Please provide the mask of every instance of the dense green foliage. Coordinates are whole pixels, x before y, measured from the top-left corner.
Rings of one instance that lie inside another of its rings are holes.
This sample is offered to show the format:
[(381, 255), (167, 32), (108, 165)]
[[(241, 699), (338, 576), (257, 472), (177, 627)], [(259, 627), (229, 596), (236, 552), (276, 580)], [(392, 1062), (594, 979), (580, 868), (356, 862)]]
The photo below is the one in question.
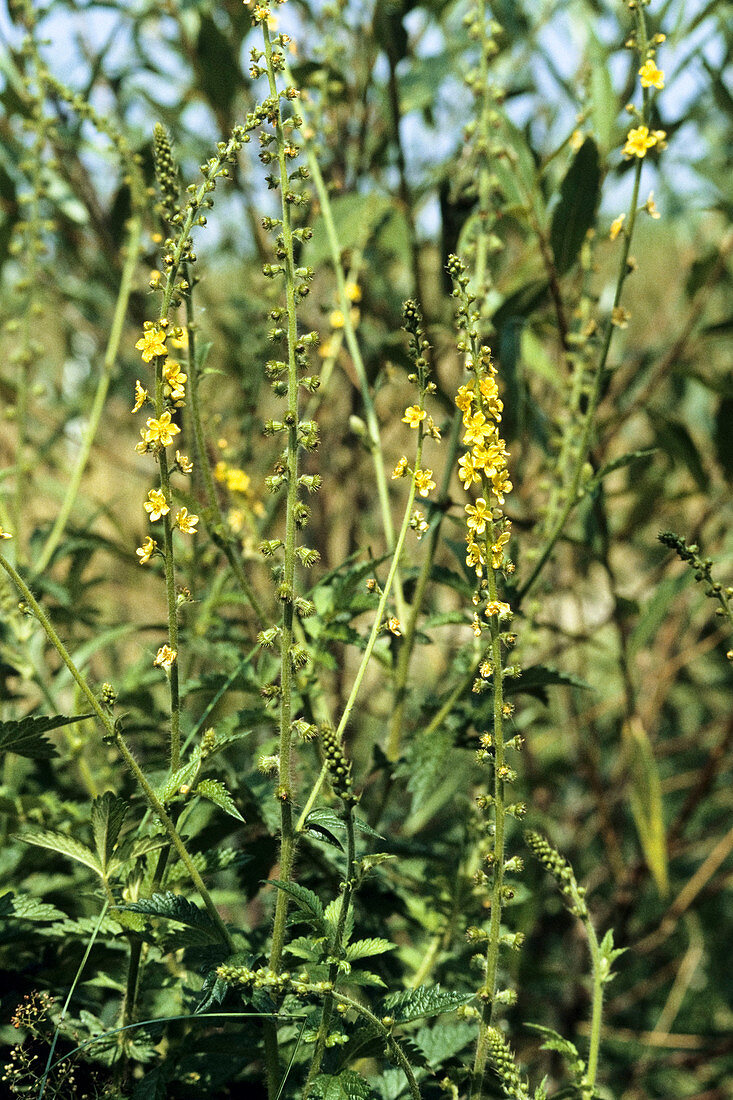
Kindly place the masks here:
[(730, 1003), (731, 763), (733, 376), (730, 368), (733, 103), (724, 75), (733, 50), (730, 3), (494, 0), (389, 0), (244, 4), (237, 0), (14, 0), (0, 63), (0, 385), (3, 395), (0, 572), (0, 1096), (133, 1098), (527, 1098), (725, 1100), (733, 1073), (733, 1010)]

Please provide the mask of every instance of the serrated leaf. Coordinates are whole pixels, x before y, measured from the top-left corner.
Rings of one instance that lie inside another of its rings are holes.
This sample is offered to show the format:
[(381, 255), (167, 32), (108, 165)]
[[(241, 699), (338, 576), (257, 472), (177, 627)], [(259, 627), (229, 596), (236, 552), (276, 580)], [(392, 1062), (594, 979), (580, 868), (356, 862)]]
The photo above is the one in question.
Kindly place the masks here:
[(467, 1003), (473, 999), (474, 995), (441, 989), (439, 985), (422, 986), (392, 994), (383, 999), (377, 1015), (381, 1016), (386, 1015), (392, 1016), (399, 1023), (405, 1023), (413, 1020), (440, 1015)]
[(350, 962), (363, 958), (375, 956), (395, 949), (397, 946), (384, 939), (376, 938), (370, 938), (356, 941), (349, 944), (346, 949), (346, 959)]
[(318, 896), (311, 890), (295, 882), (270, 879), (267, 884), (274, 886), (289, 895), (298, 905), (302, 914), (322, 935), (325, 931), (324, 908)]
[(598, 149), (593, 138), (587, 138), (575, 155), (561, 186), (559, 202), (553, 214), (550, 236), (550, 242), (558, 274), (562, 275), (570, 269), (577, 258), (588, 230), (593, 226), (600, 193), (601, 176)]
[(669, 888), (667, 840), (664, 819), (661, 779), (651, 743), (641, 721), (635, 717), (623, 723), (622, 736), (628, 756), (631, 791), (630, 798), (632, 813), (644, 856), (660, 895), (665, 898)]
[(40, 901), (28, 895), (14, 894), (8, 892), (0, 897), (0, 919), (14, 918), (18, 920), (38, 921), (42, 922), (64, 920), (66, 915), (54, 906)]
[(98, 858), (94, 852), (81, 842), (57, 832), (51, 830), (18, 834), (18, 839), (29, 844), (57, 852), (85, 865), (95, 871), (100, 877), (104, 878), (104, 873)]
[(574, 1044), (569, 1040), (565, 1038), (551, 1028), (533, 1023), (529, 1023), (527, 1026), (540, 1033), (545, 1039), (541, 1047), (542, 1050), (552, 1050), (565, 1055), (572, 1060), (576, 1062), (580, 1062), (580, 1056), (578, 1051)]
[(42, 735), (49, 731), (93, 717), (92, 713), (75, 716), (30, 716), (17, 721), (0, 722), (0, 752), (10, 752), (30, 759), (49, 759), (59, 755), (56, 747)]
[(107, 791), (102, 795), (94, 799), (91, 809), (91, 823), (96, 848), (102, 869), (106, 873), (117, 843), (128, 809), (128, 805), (111, 791)]
[(157, 796), (165, 806), (178, 792), (181, 786), (191, 786), (201, 766), (201, 761), (197, 754), (194, 757), (168, 777), (163, 784), (158, 787), (156, 791)]
[(229, 815), (242, 822), (245, 820), (237, 808), (230, 793), (222, 782), (214, 779), (204, 779), (199, 782), (195, 789), (195, 793), (202, 796), (222, 809)]
[[(311, 811), (306, 820), (306, 825), (325, 826), (331, 829), (345, 830), (345, 822), (334, 811), (324, 808), (318, 808)], [(364, 834), (382, 841), (386, 839), (365, 822), (354, 815), (353, 820), (354, 828)]]
[(117, 907), (120, 912), (126, 911), (171, 920), (205, 933), (211, 939), (218, 942), (220, 938), (219, 932), (208, 913), (181, 895), (168, 892), (164, 894), (154, 894), (149, 898)]
[(337, 1075), (320, 1074), (313, 1080), (311, 1088), (311, 1095), (322, 1100), (368, 1100), (373, 1095), (368, 1081), (359, 1074), (351, 1070), (346, 1070)]
[(413, 1041), (423, 1054), (429, 1065), (436, 1069), (441, 1068), (451, 1058), (455, 1057), (467, 1046), (475, 1042), (475, 1023), (471, 1021), (447, 1019), (430, 1026), (423, 1026), (413, 1035)]

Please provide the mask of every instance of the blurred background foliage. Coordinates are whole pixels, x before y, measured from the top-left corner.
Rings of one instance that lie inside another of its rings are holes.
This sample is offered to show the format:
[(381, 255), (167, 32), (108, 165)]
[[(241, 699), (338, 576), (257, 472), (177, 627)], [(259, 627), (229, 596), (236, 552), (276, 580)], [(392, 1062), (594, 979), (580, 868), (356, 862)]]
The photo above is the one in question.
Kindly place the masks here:
[[(641, 217), (632, 250), (638, 264), (625, 289), (630, 321), (615, 337), (590, 462), (595, 470), (634, 451), (649, 452), (591, 487), (516, 622), (525, 681), (518, 681), (516, 728), (527, 740), (518, 786), (532, 824), (548, 832), (588, 887), (596, 923), (627, 949), (609, 994), (602, 1078), (612, 1096), (715, 1099), (731, 1096), (733, 1013), (730, 981), (733, 721), (728, 636), (691, 574), (655, 537), (662, 530), (677, 530), (718, 562), (717, 580), (731, 581), (733, 437), (731, 210), (733, 206), (732, 4), (665, 0), (649, 9), (651, 28), (668, 36), (659, 53), (667, 84), (655, 107), (670, 148), (644, 165), (643, 197), (653, 188), (661, 220)], [(25, 536), (16, 553), (58, 628), (94, 681), (113, 681), (138, 753), (154, 768), (165, 764), (156, 730), (165, 722), (165, 703), (151, 659), (165, 630), (164, 592), (159, 573), (137, 565), (150, 467), (132, 449), (138, 427), (129, 413), (140, 364), (133, 345), (158, 302), (146, 290), (161, 228), (151, 200), (142, 257), (103, 418), (70, 521), (47, 569), (33, 572), (88, 417), (122, 272), (130, 181), (108, 141), (59, 94), (42, 98), (47, 130), (38, 158), (47, 228), (31, 296), (42, 308), (33, 329), (43, 345), (31, 367)], [(391, 469), (407, 442), (400, 411), (413, 399), (400, 317), (406, 295), (420, 299), (432, 345), (439, 421), (448, 426), (461, 373), (443, 264), (466, 240), (477, 201), (463, 129), (475, 109), (462, 77), (476, 62), (459, 1), (289, 2), (279, 16), (296, 44), (290, 62), (295, 82), (306, 91), (312, 139), (329, 189), (347, 271), (362, 289), (357, 331)], [(509, 502), (518, 585), (533, 568), (568, 391), (546, 248), (552, 246), (563, 303), (574, 309), (588, 278), (598, 311), (608, 310), (617, 254), (608, 226), (628, 204), (631, 166), (620, 157), (637, 76), (627, 7), (604, 0), (496, 0), (498, 105), (519, 166), (513, 186), (497, 187), (486, 318), (503, 388), (514, 491)], [(481, 897), (471, 887), (473, 749), (481, 726), (480, 701), (468, 692), (436, 729), (431, 722), (460, 671), (470, 629), (470, 579), (463, 564), (463, 495), (456, 479), (451, 488), (407, 699), (402, 756), (394, 769), (384, 758), (395, 642), (383, 642), (348, 739), (365, 812), (398, 857), (381, 867), (363, 917), (367, 935), (392, 934), (400, 949), (382, 965), (392, 984), (410, 980), (439, 933), (431, 977), (451, 988), (472, 988), (465, 927), (481, 919)], [(39, 52), (52, 74), (117, 124), (152, 187), (152, 126), (161, 120), (171, 132), (186, 182), (262, 94), (249, 81), (250, 15), (239, 0), (51, 0), (36, 7)], [(255, 546), (279, 519), (263, 484), (276, 452), (261, 432), (271, 399), (262, 382), (272, 290), (260, 268), (270, 257), (260, 220), (274, 209), (252, 144), (195, 242), (199, 254), (198, 323), (209, 353), (202, 386), (212, 458), (247, 473), (237, 492), (220, 487), (257, 588), (271, 613), (271, 586)], [(357, 376), (335, 320), (335, 282), (318, 202), (308, 215), (315, 232), (301, 258), (318, 270), (302, 323), (321, 332), (325, 380), (314, 405), (324, 445), (311, 465), (324, 477), (309, 538), (320, 552), (312, 640), (334, 710), (347, 694), (367, 622), (364, 583), (385, 551)], [(188, 724), (254, 732), (226, 761), (228, 784), (247, 826), (199, 806), (195, 846), (203, 853), (226, 843), (249, 857), (218, 872), (216, 898), (231, 920), (257, 927), (269, 902), (258, 893), (276, 855), (272, 795), (254, 762), (272, 743), (249, 653), (258, 625), (212, 547), (200, 541), (181, 566), (194, 601), (185, 611), (184, 689)], [(7, 925), (0, 958), (7, 976), (1, 1036), (16, 1041), (8, 1020), (21, 996), (33, 989), (66, 990), (98, 908), (86, 870), (10, 839), (30, 823), (84, 838), (90, 798), (109, 788), (132, 795), (127, 778), (91, 729), (81, 725), (54, 733), (59, 760), (4, 760), (2, 878), (57, 911)], [(14, 255), (34, 133), (34, 58), (23, 51), (19, 15), (0, 14), (0, 229), (3, 516), (11, 514), (18, 376), (12, 357), (15, 321), (29, 309), (20, 256)], [(560, 1070), (522, 1023), (530, 1020), (572, 1034), (587, 1017), (584, 944), (536, 867), (528, 866), (507, 917), (528, 939), (512, 962), (519, 1000), (509, 1012), (519, 1054), (539, 1075)], [(4, 586), (1, 661), (4, 720), (76, 706), (70, 681)], [(113, 1024), (118, 1006), (120, 941), (110, 934), (76, 1000), (66, 1046)], [(170, 1061), (170, 1096), (194, 1096), (193, 1073), (212, 1096), (242, 1095), (229, 1082), (247, 1061), (201, 1025), (196, 1053)], [(553, 215), (583, 139), (591, 141), (572, 195), (589, 209), (578, 241), (568, 243)], [(168, 973), (161, 954), (148, 1015), (186, 1010), (179, 962)], [(333, 858), (314, 841), (303, 860), (302, 881), (336, 886)], [(409, 596), (422, 557), (415, 541), (403, 575)], [(576, 263), (589, 225), (593, 236), (591, 274)], [(319, 763), (306, 748), (299, 766), (309, 776)]]

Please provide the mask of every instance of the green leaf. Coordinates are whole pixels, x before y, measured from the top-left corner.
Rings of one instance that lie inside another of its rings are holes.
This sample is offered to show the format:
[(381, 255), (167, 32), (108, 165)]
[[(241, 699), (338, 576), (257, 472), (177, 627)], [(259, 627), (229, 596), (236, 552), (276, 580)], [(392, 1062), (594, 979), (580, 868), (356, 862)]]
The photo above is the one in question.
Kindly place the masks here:
[(168, 892), (164, 894), (154, 894), (149, 898), (117, 907), (122, 912), (126, 911), (171, 920), (202, 932), (214, 941), (219, 943), (220, 933), (208, 913), (181, 895)]
[[(371, 193), (343, 195), (332, 200), (331, 207), (340, 249), (363, 248), (371, 234), (392, 208), (392, 200), (385, 196)], [(325, 223), (322, 217), (316, 217), (313, 223), (313, 236), (304, 251), (304, 262), (311, 266), (317, 267), (331, 260), (331, 253)]]
[(591, 121), (597, 142), (604, 153), (609, 151), (614, 143), (616, 117), (618, 113), (618, 100), (613, 87), (607, 50), (591, 30), (589, 41), (589, 51), (591, 63), (590, 77)]
[(100, 877), (105, 878), (103, 869), (97, 856), (84, 844), (63, 834), (51, 830), (18, 834), (18, 839), (26, 843), (54, 851), (83, 864), (95, 871)]
[(351, 1070), (346, 1070), (336, 1076), (328, 1074), (319, 1074), (312, 1082), (310, 1095), (321, 1100), (368, 1100), (373, 1094), (370, 1086), (367, 1080), (359, 1074)]
[(91, 823), (96, 848), (102, 869), (106, 875), (111, 858), (116, 847), (120, 832), (128, 810), (127, 804), (110, 791), (94, 799), (91, 810)]
[(324, 908), (318, 896), (311, 890), (295, 882), (270, 879), (267, 884), (274, 886), (287, 894), (296, 901), (304, 918), (316, 928), (322, 935), (325, 931)]
[(12, 752), (23, 757), (35, 759), (49, 759), (58, 755), (57, 749), (43, 735), (49, 731), (93, 717), (92, 713), (75, 716), (34, 716), (15, 721), (0, 722), (0, 752)]
[[(320, 820), (312, 818), (315, 813), (317, 815), (322, 811), (314, 810), (308, 816), (303, 826), (304, 830), (312, 834), (320, 840), (342, 851), (344, 850), (343, 845), (333, 833)], [(341, 821), (339, 824), (344, 825)]]
[(573, 1074), (578, 1080), (584, 1074), (586, 1066), (573, 1043), (552, 1029), (538, 1024), (530, 1023), (527, 1026), (540, 1033), (545, 1039), (541, 1047), (542, 1050), (549, 1050), (558, 1052), (567, 1059)]
[(395, 949), (397, 946), (384, 939), (375, 938), (354, 941), (346, 947), (346, 959), (350, 962), (363, 958), (378, 955)]
[(204, 797), (218, 806), (231, 816), (242, 822), (245, 820), (237, 808), (230, 793), (222, 782), (214, 779), (204, 779), (199, 782), (195, 789), (195, 793)]
[(660, 775), (652, 746), (645, 729), (637, 716), (623, 723), (622, 736), (628, 758), (631, 794), (630, 799), (632, 813), (644, 856), (661, 897), (666, 897), (669, 891), (668, 856)]
[(649, 458), (657, 452), (657, 448), (646, 448), (631, 452), (626, 454), (604, 465), (591, 479), (586, 488), (591, 489), (597, 485), (607, 476), (611, 473), (617, 470), (632, 464), (638, 460)]
[(440, 1021), (431, 1026), (425, 1025), (414, 1034), (413, 1040), (433, 1069), (440, 1069), (451, 1058), (455, 1057), (470, 1044), (475, 1042), (476, 1031), (474, 1022), (465, 1020), (448, 1019)]
[[(345, 830), (345, 823), (335, 812), (326, 808), (318, 808), (311, 811), (307, 819), (308, 825), (325, 826), (331, 829)], [(353, 821), (355, 829), (373, 838), (382, 841), (386, 839), (354, 814)]]
[(575, 675), (545, 666), (538, 665), (523, 669), (519, 677), (506, 679), (504, 690), (506, 696), (523, 693), (531, 695), (547, 704), (548, 698), (546, 687), (563, 685), (590, 690), (592, 685)]
[(601, 175), (598, 149), (593, 138), (587, 138), (576, 154), (561, 185), (560, 200), (553, 214), (550, 236), (550, 242), (558, 274), (563, 275), (572, 267), (577, 258), (588, 230), (593, 226), (600, 194)]
[(439, 985), (423, 986), (398, 992), (384, 998), (377, 1013), (380, 1017), (386, 1015), (392, 1016), (398, 1024), (422, 1018), (436, 1016), (454, 1009), (471, 1001), (475, 995), (440, 989)]
[(51, 904), (41, 902), (31, 896), (18, 894), (14, 896), (10, 891), (0, 897), (0, 919), (14, 918), (18, 920), (37, 921), (43, 922), (50, 921), (64, 920), (67, 915)]

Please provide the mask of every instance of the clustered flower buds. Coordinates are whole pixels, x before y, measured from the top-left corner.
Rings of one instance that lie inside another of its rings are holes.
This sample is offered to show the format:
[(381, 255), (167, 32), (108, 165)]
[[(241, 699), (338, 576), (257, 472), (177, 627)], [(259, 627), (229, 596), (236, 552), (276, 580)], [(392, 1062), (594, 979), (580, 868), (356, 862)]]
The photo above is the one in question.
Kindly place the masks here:
[(331, 727), (323, 726), (320, 732), (322, 744), (330, 781), (334, 794), (346, 804), (352, 804), (358, 800), (353, 791), (353, 783), (351, 773), (351, 764), (346, 758), (341, 741)]

